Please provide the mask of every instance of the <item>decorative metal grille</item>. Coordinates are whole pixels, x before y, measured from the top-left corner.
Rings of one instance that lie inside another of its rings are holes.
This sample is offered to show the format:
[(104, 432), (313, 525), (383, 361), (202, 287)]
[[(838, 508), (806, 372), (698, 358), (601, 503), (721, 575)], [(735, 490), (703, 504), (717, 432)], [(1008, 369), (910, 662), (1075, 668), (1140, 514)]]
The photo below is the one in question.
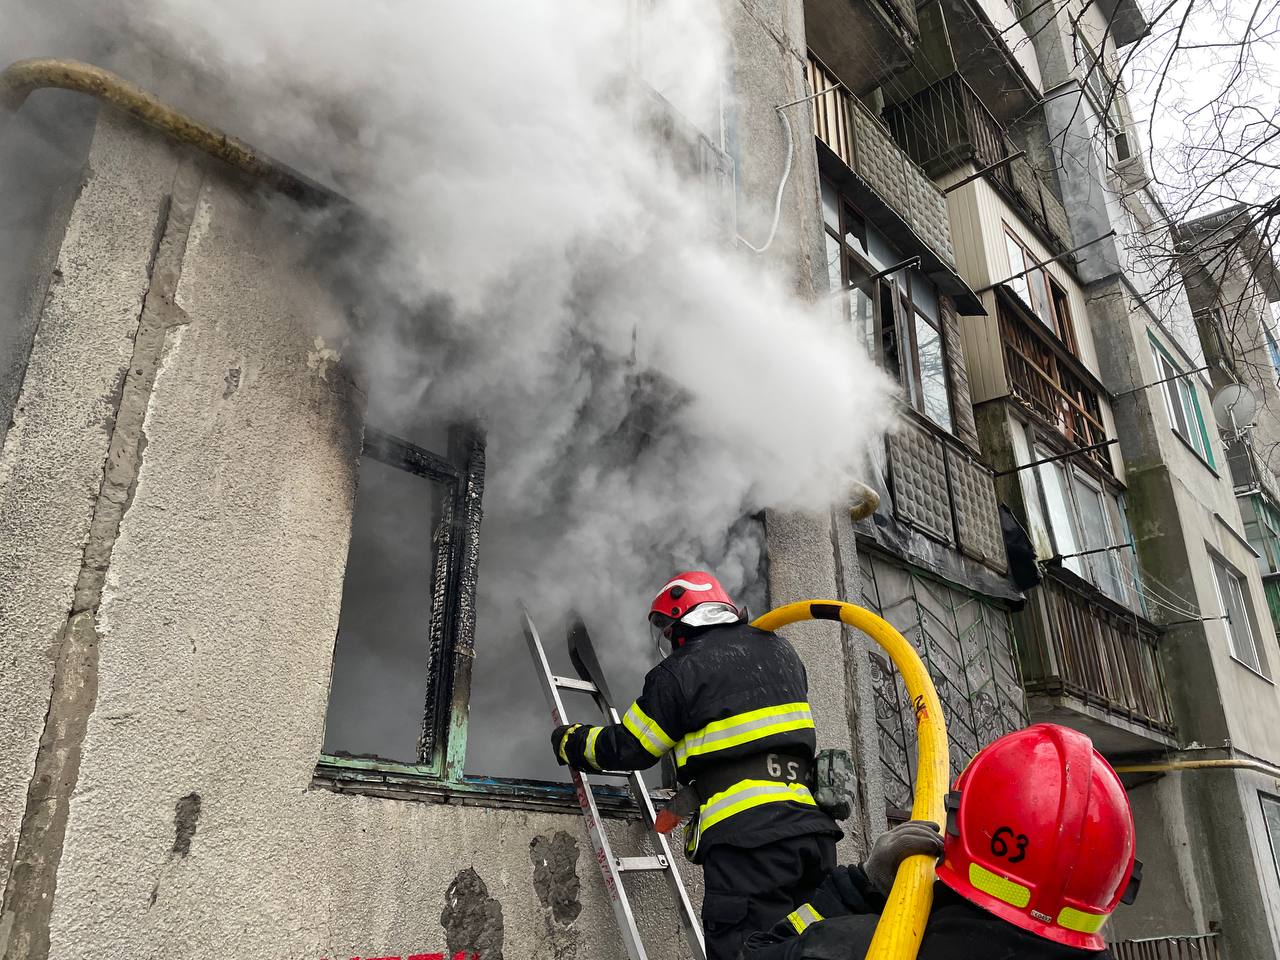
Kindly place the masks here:
[[(1008, 610), (996, 602), (949, 585), (921, 571), (891, 561), (868, 549), (859, 549), (863, 605), (880, 614), (913, 643), (925, 663), (943, 705), (951, 747), (950, 756), (952, 775), (957, 775), (980, 748), (1005, 733), (1028, 724), (1028, 716), (1013, 644), (1012, 622)], [(916, 747), (914, 716), (903, 683), (891, 663), (876, 650), (869, 650), (881, 762), (884, 768), (886, 800), (891, 808), (908, 809), (912, 803)]]

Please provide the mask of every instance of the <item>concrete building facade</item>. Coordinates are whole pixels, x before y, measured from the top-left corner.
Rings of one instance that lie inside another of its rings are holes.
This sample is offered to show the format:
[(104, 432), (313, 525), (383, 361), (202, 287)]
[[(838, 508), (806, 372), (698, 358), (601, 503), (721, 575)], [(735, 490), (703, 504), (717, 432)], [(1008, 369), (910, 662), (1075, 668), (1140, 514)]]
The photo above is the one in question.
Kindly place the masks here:
[[(322, 240), (289, 215), (280, 193), (320, 206), (342, 201), (288, 170), (263, 183), (107, 105), (37, 91), (0, 128), (6, 160), (39, 165), (45, 177), (23, 200), (27, 237), (6, 308), (18, 319), (0, 343), (0, 643), (0, 958), (14, 960), (100, 956), (479, 957), (617, 958), (626, 955), (569, 785), (467, 773), (466, 762), (486, 477), (499, 469), (474, 429), (410, 440), (368, 419), (369, 385), (339, 347), (351, 308), (326, 274)], [(756, 234), (786, 168), (776, 239), (760, 257), (806, 300), (828, 300), (902, 389), (898, 424), (867, 462), (867, 490), (823, 513), (765, 512), (768, 605), (828, 596), (877, 609), (917, 646), (943, 699), (956, 773), (987, 742), (1034, 719), (1082, 728), (1120, 766), (1202, 758), (1250, 761), (1255, 769), (1126, 773), (1147, 871), (1143, 899), (1114, 918), (1115, 940), (1191, 934), (1232, 960), (1276, 955), (1280, 884), (1270, 853), (1280, 708), (1268, 673), (1280, 659), (1256, 560), (1209, 410), (1196, 324), (1200, 294), (1162, 285), (1133, 253), (1171, 242), (1142, 190), (1124, 117), (1080, 120), (1044, 92), (1083, 80), (1077, 48), (1114, 54), (1143, 30), (1128, 0), (1084, 12), (1079, 41), (1065, 9), (1052, 30), (997, 0), (724, 0), (719, 9), (729, 55), (719, 129), (701, 129), (655, 94), (641, 120), (685, 171), (699, 171), (722, 202), (726, 231)], [(388, 467), (432, 488), (429, 548), (427, 706), (404, 730), (405, 756), (362, 757), (325, 738), (342, 663), (334, 657), (370, 473)], [(852, 751), (860, 792), (840, 853), (850, 861), (911, 806), (915, 753), (913, 710), (889, 662), (853, 632), (811, 623), (786, 630), (807, 665), (820, 744)], [(639, 877), (631, 890), (654, 955), (686, 955), (661, 881)], [(629, 800), (601, 793), (617, 853), (641, 852), (642, 834)], [(1133, 220), (1141, 242), (1096, 238)], [(1095, 142), (1071, 168), (1060, 151)]]

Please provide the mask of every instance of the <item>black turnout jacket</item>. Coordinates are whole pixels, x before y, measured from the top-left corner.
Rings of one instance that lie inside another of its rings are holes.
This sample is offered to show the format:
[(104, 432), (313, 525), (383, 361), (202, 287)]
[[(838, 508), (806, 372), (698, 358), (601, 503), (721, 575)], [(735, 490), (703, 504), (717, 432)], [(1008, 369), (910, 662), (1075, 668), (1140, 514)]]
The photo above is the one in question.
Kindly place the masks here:
[[(774, 634), (739, 623), (713, 626), (685, 642), (647, 674), (642, 692), (617, 725), (572, 727), (559, 746), (562, 761), (582, 770), (628, 770), (648, 768), (669, 752), (674, 754), (678, 782), (688, 784), (720, 768), (721, 778), (726, 762), (769, 753), (811, 761), (815, 750), (815, 730), (807, 698), (807, 673), (791, 644)], [(808, 785), (769, 778), (767, 774), (734, 781), (703, 799), (696, 819), (686, 830), (686, 853), (697, 863), (718, 843), (753, 847), (790, 837), (815, 833), (842, 835), (834, 820), (818, 810)]]
[[(872, 888), (861, 866), (837, 867), (809, 901), (769, 930), (749, 937), (742, 951), (741, 960), (848, 960), (865, 956), (886, 901)], [(1064, 946), (1016, 927), (962, 898), (943, 883), (935, 882), (933, 903), (917, 960), (1111, 960), (1110, 951), (1090, 951)]]

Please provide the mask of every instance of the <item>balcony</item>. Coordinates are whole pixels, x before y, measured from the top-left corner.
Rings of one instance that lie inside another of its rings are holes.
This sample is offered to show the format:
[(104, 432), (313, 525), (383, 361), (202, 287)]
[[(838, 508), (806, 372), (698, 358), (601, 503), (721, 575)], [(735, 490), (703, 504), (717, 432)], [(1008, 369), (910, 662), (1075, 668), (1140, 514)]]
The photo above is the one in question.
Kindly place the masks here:
[(865, 95), (910, 65), (919, 35), (915, 0), (804, 0), (804, 12), (808, 46), (837, 72), (856, 94)]
[[(1007, 378), (1012, 398), (1077, 446), (1085, 447), (1105, 442), (1107, 433), (1102, 417), (1101, 398), (1106, 392), (1092, 374), (1040, 322), (1025, 320), (1016, 304), (1016, 296), (1000, 290), (999, 322)], [(1107, 448), (1100, 447), (1085, 455), (1110, 474), (1111, 464)]]
[(1174, 745), (1173, 715), (1158, 653), (1156, 627), (1068, 571), (1048, 569), (1040, 587), (1029, 592), (1027, 606), (1014, 617), (1025, 686), (1033, 719), (1060, 723), (1089, 734), (1102, 754), (1112, 755)]
[(854, 198), (861, 211), (905, 254), (921, 254), (921, 268), (944, 294), (951, 296), (961, 314), (984, 313), (981, 303), (957, 274), (946, 200), (927, 174), (903, 152), (888, 133), (882, 122), (856, 98), (824, 63), (811, 53), (808, 61), (807, 78), (816, 97), (811, 101), (811, 117), (818, 144), (821, 171)]
[[(886, 107), (883, 115), (894, 140), (935, 179), (967, 163), (983, 169), (1019, 151), (976, 92), (959, 73), (953, 73), (910, 97)], [(1070, 248), (1070, 226), (1064, 208), (1024, 156), (994, 169), (987, 178), (1058, 253)]]

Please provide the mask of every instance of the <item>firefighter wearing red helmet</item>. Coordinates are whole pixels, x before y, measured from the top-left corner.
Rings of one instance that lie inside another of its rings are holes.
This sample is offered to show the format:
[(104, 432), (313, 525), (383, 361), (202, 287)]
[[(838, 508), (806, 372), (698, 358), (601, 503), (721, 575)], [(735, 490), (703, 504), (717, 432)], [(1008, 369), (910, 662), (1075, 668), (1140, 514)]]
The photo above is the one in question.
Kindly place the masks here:
[(835, 844), (842, 834), (835, 821), (817, 807), (811, 787), (816, 741), (804, 665), (787, 640), (752, 627), (716, 579), (706, 572), (691, 571), (675, 575), (658, 591), (649, 614), (650, 625), (671, 643), (672, 652), (647, 674), (642, 692), (619, 724), (606, 726), (564, 725), (551, 733), (558, 762), (588, 771), (644, 769), (672, 753), (678, 779), (696, 815), (686, 829), (686, 854), (703, 867), (705, 892), (702, 913), (709, 960), (734, 960), (747, 933), (766, 928), (807, 899), (836, 865)]
[(1141, 863), (1134, 858), (1134, 828), (1126, 793), (1116, 773), (1083, 733), (1052, 724), (1039, 724), (1001, 737), (980, 751), (956, 782), (947, 800), (948, 822), (942, 838), (936, 825), (913, 821), (882, 834), (864, 865), (836, 868), (810, 900), (769, 931), (751, 936), (742, 955), (747, 960), (831, 960), (863, 957), (871, 939), (900, 860), (913, 854), (940, 855), (933, 904), (918, 956), (919, 960), (953, 960), (978, 956), (992, 960), (1079, 960), (1110, 957), (1101, 929), (1117, 904), (1133, 902), (1141, 876)]

